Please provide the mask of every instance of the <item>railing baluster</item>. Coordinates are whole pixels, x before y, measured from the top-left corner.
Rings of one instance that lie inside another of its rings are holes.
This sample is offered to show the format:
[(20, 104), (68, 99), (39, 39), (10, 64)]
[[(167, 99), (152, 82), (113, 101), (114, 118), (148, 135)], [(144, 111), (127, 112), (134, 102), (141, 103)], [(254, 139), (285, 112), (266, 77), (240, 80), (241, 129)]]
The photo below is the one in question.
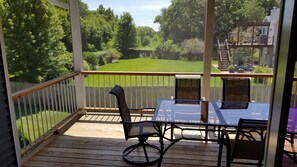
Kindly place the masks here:
[(40, 91), (38, 91), (37, 94), (38, 101), (40, 114), (41, 119), (42, 123), (41, 121), (42, 130), (42, 134), (46, 133), (45, 132), (44, 121), (43, 123), (44, 120), (43, 113), (44, 115), (43, 111), (41, 99), (40, 95)]
[(23, 142), (23, 147), (26, 148), (27, 144), (26, 138), (25, 137), (24, 128), (23, 117), (22, 119), (23, 115), (22, 114), (21, 101), (19, 98), (17, 101), (17, 106), (19, 107), (17, 107), (19, 115), (20, 124), (21, 130), (20, 128), (21, 133), (21, 137)]
[(29, 140), (29, 144), (31, 144), (31, 138), (30, 127), (28, 118), (28, 114), (26, 105), (27, 105), (25, 98), (25, 97), (22, 98), (23, 102), (25, 115), (27, 129), (28, 139)]
[(35, 93), (32, 94), (33, 98), (33, 103), (35, 112), (34, 112), (36, 115), (36, 122), (37, 126), (38, 136), (41, 136), (40, 129), (39, 120), (38, 116), (39, 118), (38, 108), (37, 110), (36, 100)]

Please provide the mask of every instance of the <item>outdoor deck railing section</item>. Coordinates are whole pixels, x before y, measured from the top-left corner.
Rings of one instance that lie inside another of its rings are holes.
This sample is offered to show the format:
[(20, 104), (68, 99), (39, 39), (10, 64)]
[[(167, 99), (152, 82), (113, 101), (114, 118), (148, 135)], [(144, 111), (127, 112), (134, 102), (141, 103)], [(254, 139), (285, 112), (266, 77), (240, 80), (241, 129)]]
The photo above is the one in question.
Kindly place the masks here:
[[(127, 104), (132, 108), (152, 108), (156, 106), (159, 99), (166, 98), (166, 99), (174, 97), (175, 85), (174, 78), (175, 74), (198, 74), (203, 76), (203, 73), (174, 73), (134, 72), (98, 72), (100, 71), (92, 72), (82, 72), (85, 77), (86, 105), (86, 110), (115, 110), (117, 107), (115, 99), (109, 95), (109, 90), (116, 84), (121, 85), (125, 89)], [(211, 73), (210, 98), (212, 100), (222, 100), (222, 82), (221, 77), (251, 77), (251, 100), (259, 102), (269, 102), (270, 100), (273, 75), (270, 74), (235, 73)], [(201, 89), (203, 92), (203, 84)]]
[[(80, 75), (84, 75), (84, 84), (86, 104), (86, 110), (90, 111), (94, 110), (117, 111), (117, 106), (116, 99), (108, 93), (115, 84), (123, 86), (125, 90), (128, 105), (132, 108), (152, 108), (156, 107), (158, 100), (164, 98), (174, 98), (175, 84), (175, 74), (198, 74), (202, 76), (203, 81), (203, 73), (192, 73), (140, 72), (103, 72), (85, 71), (81, 73), (76, 72), (44, 83), (15, 93), (12, 96), (15, 108), (20, 142), (22, 149), (22, 155), (24, 155), (51, 134), (58, 130), (63, 124), (77, 114), (78, 109), (77, 104), (76, 93), (75, 76)], [(251, 100), (259, 102), (270, 102), (271, 90), (273, 75), (268, 74), (235, 73), (231, 74), (217, 73), (212, 73), (210, 85), (210, 100), (221, 100), (222, 92), (222, 82), (221, 77), (251, 77)], [(292, 94), (292, 101), (295, 105), (297, 101), (296, 95), (297, 93), (297, 80), (295, 77)], [(203, 84), (202, 89), (203, 92)]]
[(14, 103), (16, 114), (16, 119), (20, 142), (22, 150), (21, 154), (23, 156), (32, 148), (57, 130), (63, 123), (65, 121), (78, 111), (76, 98), (74, 77), (80, 73), (73, 73), (68, 75), (58, 78), (30, 88), (19, 91), (13, 94), (12, 97)]

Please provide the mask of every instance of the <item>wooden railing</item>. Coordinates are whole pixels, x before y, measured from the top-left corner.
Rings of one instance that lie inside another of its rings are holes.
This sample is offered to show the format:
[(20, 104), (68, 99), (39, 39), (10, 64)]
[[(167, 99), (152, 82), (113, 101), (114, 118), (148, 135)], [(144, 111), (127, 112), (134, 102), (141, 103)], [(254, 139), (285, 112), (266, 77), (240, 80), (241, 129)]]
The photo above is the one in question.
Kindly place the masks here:
[(77, 105), (75, 87), (74, 77), (80, 73), (73, 73), (71, 74), (57, 78), (39, 85), (13, 93), (12, 96), (16, 113), (16, 117), (17, 126), (19, 134), (20, 143), (22, 150), (22, 156), (23, 156), (38, 144), (40, 143), (51, 134), (58, 130), (62, 124), (74, 115), (77, 111)]
[[(152, 108), (156, 106), (159, 99), (166, 98), (171, 98), (174, 96), (175, 86), (175, 82), (174, 78), (175, 74), (198, 74), (203, 76), (203, 73), (161, 73), (145, 72), (147, 73), (139, 72), (100, 72), (84, 72), (81, 74), (85, 75), (86, 103), (86, 110), (113, 110), (117, 108), (117, 104), (115, 98), (109, 94), (109, 90), (116, 84), (120, 85), (124, 88), (128, 105), (132, 108)], [(273, 74), (262, 74), (240, 73), (224, 74), (226, 73), (211, 73), (210, 100), (221, 100), (222, 92), (222, 86), (221, 77), (251, 77), (251, 100), (259, 102), (270, 102), (272, 79)], [(203, 84), (201, 89), (203, 92)]]
[[(117, 111), (117, 105), (115, 97), (111, 96), (109, 92), (113, 86), (117, 84), (122, 86), (125, 90), (128, 105), (132, 108), (151, 108), (156, 107), (158, 100), (164, 98), (173, 98), (175, 89), (175, 74), (198, 74), (203, 76), (203, 73), (191, 73), (145, 72), (102, 72), (86, 71), (81, 73), (73, 73), (21, 91), (15, 93), (11, 96), (14, 102), (17, 119), (17, 125), (20, 137), (20, 142), (22, 149), (22, 155), (24, 155), (51, 134), (58, 130), (64, 123), (77, 114), (78, 109), (77, 104), (76, 93), (75, 76), (80, 75), (84, 75), (84, 84), (86, 104), (85, 110), (89, 111), (101, 110), (108, 111)], [(273, 74), (262, 74), (234, 73), (230, 74), (220, 73), (211, 73), (210, 100), (221, 100), (222, 84), (221, 77), (251, 77), (251, 100), (262, 102), (270, 102)], [(297, 94), (297, 84), (294, 82), (293, 94)], [(295, 97), (291, 99), (295, 105), (297, 101)], [(201, 89), (203, 92), (203, 84)]]

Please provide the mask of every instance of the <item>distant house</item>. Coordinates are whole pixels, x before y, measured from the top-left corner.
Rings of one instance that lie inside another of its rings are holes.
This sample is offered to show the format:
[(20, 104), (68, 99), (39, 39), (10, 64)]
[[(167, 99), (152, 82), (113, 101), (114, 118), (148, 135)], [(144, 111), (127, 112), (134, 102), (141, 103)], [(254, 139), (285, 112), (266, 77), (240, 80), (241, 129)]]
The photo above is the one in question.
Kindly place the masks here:
[[(269, 27), (265, 26), (264, 25), (261, 29), (260, 39), (260, 43), (265, 41), (265, 43), (267, 39), (267, 44), (269, 45), (273, 45), (273, 47), (263, 47), (261, 51), (260, 58), (260, 63), (263, 64), (267, 65), (272, 68), (274, 67), (275, 58), (276, 52), (277, 36), (279, 24), (279, 16), (280, 10), (279, 8), (275, 8), (271, 10), (271, 14), (270, 16), (266, 16), (263, 20), (263, 22), (270, 22), (270, 26)], [(268, 38), (267, 36), (266, 34), (268, 34)], [(266, 32), (269, 31), (268, 33)]]

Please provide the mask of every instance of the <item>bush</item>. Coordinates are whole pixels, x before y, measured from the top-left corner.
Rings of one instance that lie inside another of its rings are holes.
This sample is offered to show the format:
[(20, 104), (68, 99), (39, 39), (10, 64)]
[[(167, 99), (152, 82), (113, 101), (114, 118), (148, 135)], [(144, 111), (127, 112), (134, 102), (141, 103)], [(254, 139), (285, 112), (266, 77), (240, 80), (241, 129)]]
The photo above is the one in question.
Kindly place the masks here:
[(83, 70), (85, 71), (89, 71), (90, 69), (90, 67), (88, 63), (86, 62), (88, 61), (83, 60)]
[(104, 62), (103, 56), (99, 56), (99, 63), (98, 61), (99, 66), (101, 66), (105, 65), (105, 60)]
[[(162, 43), (160, 43), (157, 47), (155, 52), (156, 56), (160, 59), (168, 59), (168, 53), (171, 53), (180, 52), (180, 47), (179, 49), (178, 45), (174, 44), (173, 41), (174, 40), (167, 40), (166, 42)], [(171, 59), (175, 59), (177, 58), (173, 58)]]
[(96, 54), (93, 52), (83, 52), (83, 58), (89, 65), (91, 70), (96, 70), (96, 66), (98, 65), (98, 62)]
[[(253, 72), (256, 73), (271, 73), (273, 72), (271, 68), (270, 68), (266, 65), (262, 66), (264, 65), (260, 65), (255, 67)], [(266, 78), (255, 78), (254, 81), (254, 83), (262, 84), (266, 84), (268, 83), (268, 79)]]
[(231, 74), (232, 73), (235, 71), (235, 66), (234, 65), (230, 65), (228, 68), (228, 70)]
[(119, 59), (122, 55), (120, 52), (115, 49), (110, 49), (106, 51), (105, 56), (106, 63), (111, 63), (115, 60)]

